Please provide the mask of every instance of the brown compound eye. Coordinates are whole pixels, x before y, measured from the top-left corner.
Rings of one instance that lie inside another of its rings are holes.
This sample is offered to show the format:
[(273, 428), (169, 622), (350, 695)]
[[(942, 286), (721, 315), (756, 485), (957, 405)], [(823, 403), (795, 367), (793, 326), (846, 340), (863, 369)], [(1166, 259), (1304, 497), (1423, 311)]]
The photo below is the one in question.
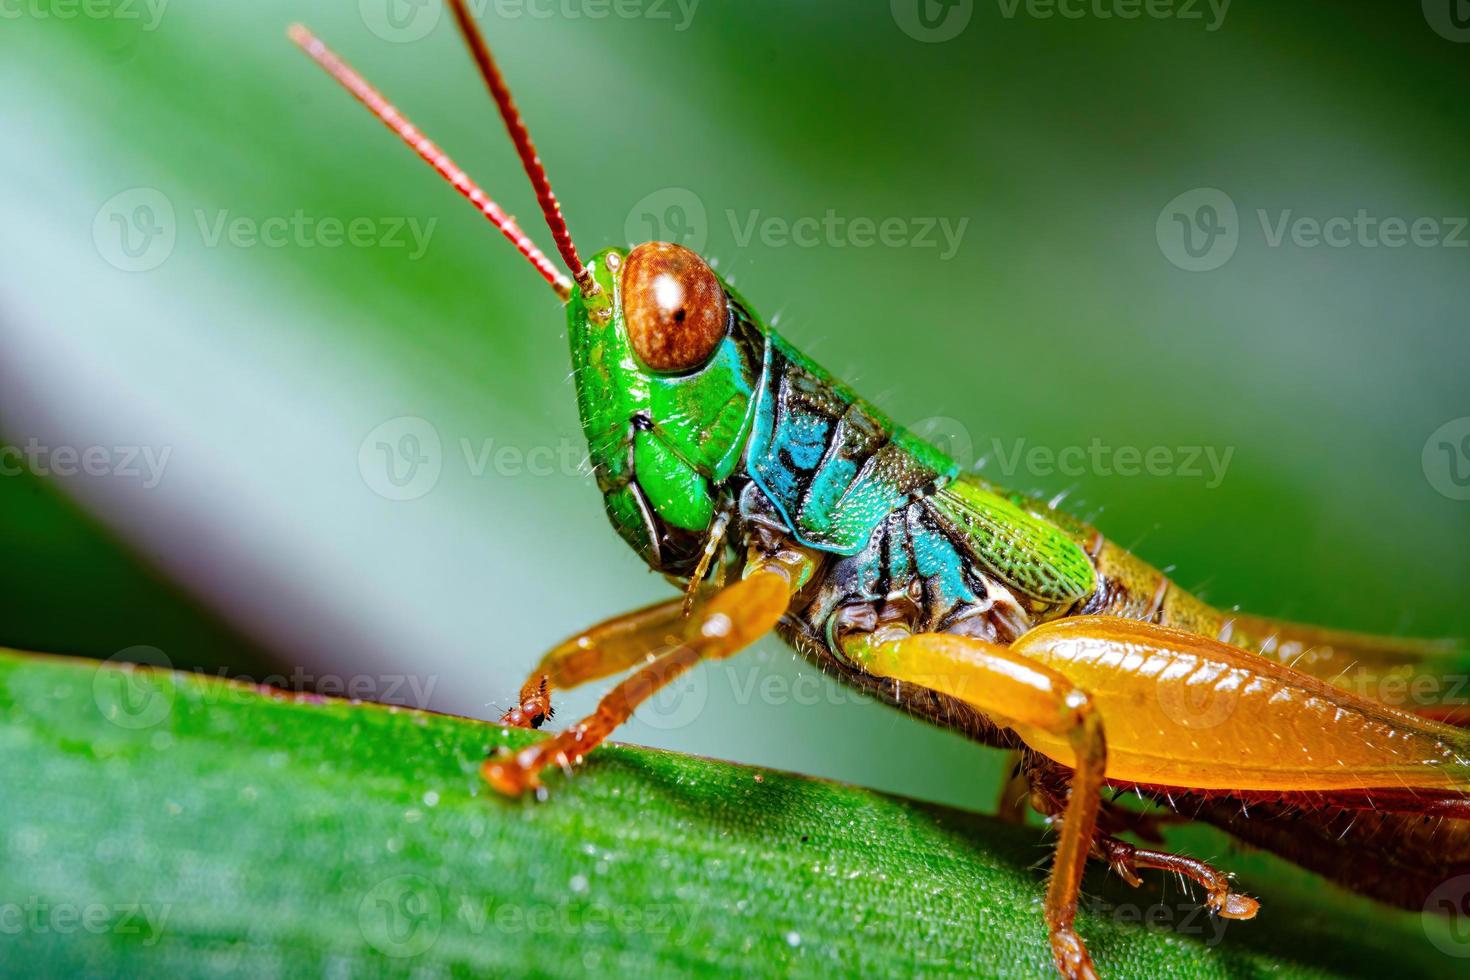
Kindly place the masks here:
[(622, 274), (622, 302), (629, 339), (637, 356), (644, 365), (657, 372), (686, 372), (705, 364), (726, 334), (728, 311), (724, 290), (710, 267), (695, 253), (674, 243), (651, 242), (638, 246), (627, 256)]

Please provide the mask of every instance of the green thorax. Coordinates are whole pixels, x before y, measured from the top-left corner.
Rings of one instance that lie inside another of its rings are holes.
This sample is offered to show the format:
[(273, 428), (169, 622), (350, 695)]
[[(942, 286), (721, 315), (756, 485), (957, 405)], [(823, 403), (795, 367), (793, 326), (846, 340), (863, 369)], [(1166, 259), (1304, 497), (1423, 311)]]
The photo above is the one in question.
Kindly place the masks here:
[[(771, 331), (767, 369), (757, 399), (755, 420), (746, 454), (747, 473), (783, 515), (794, 536), (804, 544), (844, 556), (871, 549), (875, 531), (896, 508), (921, 495), (938, 527), (909, 540), (943, 564), (975, 562), (1024, 594), (1046, 605), (1062, 605), (1080, 600), (1094, 589), (1095, 572), (1076, 535), (997, 488), (971, 477), (958, 477), (958, 466), (934, 446), (901, 428)], [(963, 578), (957, 566), (940, 576), (955, 583)]]

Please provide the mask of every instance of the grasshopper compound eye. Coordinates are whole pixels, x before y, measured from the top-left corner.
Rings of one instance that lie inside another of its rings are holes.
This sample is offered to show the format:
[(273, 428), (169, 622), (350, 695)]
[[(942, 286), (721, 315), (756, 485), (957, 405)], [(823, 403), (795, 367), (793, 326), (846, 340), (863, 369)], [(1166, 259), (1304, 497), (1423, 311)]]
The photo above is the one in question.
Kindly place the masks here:
[(712, 355), (727, 331), (728, 309), (724, 291), (713, 271), (697, 254), (675, 243), (652, 242), (637, 246), (627, 257), (622, 274), (622, 293), (626, 327), (633, 350), (644, 365), (654, 371), (672, 373), (689, 371), (703, 365)]

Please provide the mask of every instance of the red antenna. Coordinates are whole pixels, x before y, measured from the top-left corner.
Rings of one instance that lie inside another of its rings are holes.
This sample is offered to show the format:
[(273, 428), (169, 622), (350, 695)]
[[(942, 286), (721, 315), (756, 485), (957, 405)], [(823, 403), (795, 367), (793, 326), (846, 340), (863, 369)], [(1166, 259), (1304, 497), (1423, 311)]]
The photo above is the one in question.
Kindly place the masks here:
[(595, 294), (598, 288), (595, 280), (580, 259), (542, 163), (508, 87), (473, 17), (463, 0), (449, 0), (449, 5), (475, 62), (499, 111), (525, 171), (532, 185), (557, 249), (578, 284), (586, 295)]
[[(479, 209), (531, 263), (564, 302), (571, 296), (571, 282), (530, 239), (517, 223), (498, 206), (435, 144), (421, 132), (374, 88), (304, 26), (295, 23), (288, 30), (289, 38)], [(567, 235), (566, 248), (558, 239), (558, 249), (564, 257), (570, 252), (574, 272), (586, 274)], [(562, 235), (568, 234), (557, 210), (557, 223), (552, 224), (554, 234), (559, 225)], [(550, 200), (555, 210), (556, 206), (554, 197)]]

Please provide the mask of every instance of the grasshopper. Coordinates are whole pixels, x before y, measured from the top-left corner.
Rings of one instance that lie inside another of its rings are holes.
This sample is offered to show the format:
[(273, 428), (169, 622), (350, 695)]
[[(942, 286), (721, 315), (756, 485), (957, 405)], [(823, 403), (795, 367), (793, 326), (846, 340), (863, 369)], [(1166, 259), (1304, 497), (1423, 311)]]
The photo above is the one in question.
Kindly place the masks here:
[[(566, 307), (578, 405), (593, 470), (612, 526), (650, 567), (681, 586), (684, 594), (593, 626), (552, 649), (538, 664), (502, 723), (537, 728), (550, 716), (553, 691), (628, 673), (589, 717), (547, 740), (485, 760), (483, 778), (506, 796), (541, 790), (542, 770), (576, 766), (646, 699), (703, 661), (727, 659), (773, 629), (825, 672), (918, 717), (1017, 754), (1015, 781), (1058, 833), (1043, 911), (1055, 967), (1068, 978), (1097, 975), (1074, 921), (1085, 866), (1097, 858), (1134, 886), (1145, 868), (1172, 872), (1201, 886), (1208, 911), (1227, 919), (1252, 919), (1259, 902), (1235, 890), (1231, 876), (1200, 860), (1126, 842), (1123, 832), (1159, 844), (1158, 821), (1202, 819), (1377, 900), (1418, 910), (1446, 876), (1470, 871), (1470, 735), (1451, 706), (1404, 710), (1341, 685), (1444, 672), (1454, 644), (1350, 634), (1212, 608), (1095, 529), (1051, 505), (962, 472), (943, 452), (898, 425), (787, 342), (698, 254), (672, 242), (607, 248), (583, 262), (507, 85), (463, 0), (449, 5), (530, 180), (566, 273), (432, 142), (304, 26), (291, 27), (292, 40), (486, 215), (548, 283)], [(1134, 792), (1163, 811), (1142, 813), (1104, 799), (1104, 790)]]

